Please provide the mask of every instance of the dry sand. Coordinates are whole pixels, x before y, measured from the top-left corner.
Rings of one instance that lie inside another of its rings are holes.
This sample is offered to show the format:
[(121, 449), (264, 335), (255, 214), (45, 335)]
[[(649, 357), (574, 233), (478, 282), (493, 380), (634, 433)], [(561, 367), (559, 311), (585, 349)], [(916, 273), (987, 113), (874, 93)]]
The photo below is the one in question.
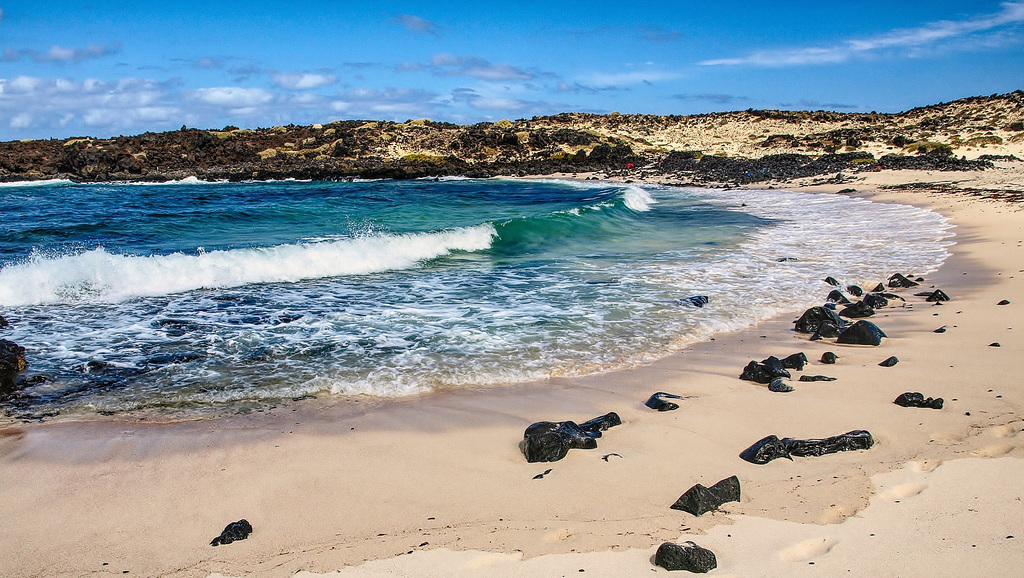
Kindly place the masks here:
[[(879, 189), (886, 184), (970, 179), (961, 188), (1020, 188), (1024, 178), (1022, 163), (1002, 163), (985, 173), (865, 172), (857, 182), (829, 186), (791, 185), (828, 192), (850, 187), (878, 202), (897, 202), (929, 207), (946, 215), (957, 228), (951, 257), (920, 289), (942, 288), (953, 301), (935, 306), (903, 289), (908, 305), (883, 309), (872, 319), (890, 335), (880, 347), (842, 346), (791, 332), (798, 311), (744, 331), (727, 334), (645, 367), (602, 375), (496, 389), (456, 391), (391, 403), (323, 401), (285, 406), (267, 414), (176, 424), (104, 422), (25, 425), (0, 429), (0, 574), (7, 576), (288, 576), (314, 573), (347, 576), (624, 576), (666, 572), (650, 563), (655, 549), (664, 541), (692, 540), (717, 553), (717, 576), (867, 575), (932, 576), (972, 574), (1011, 576), (1024, 567), (1024, 414), (1024, 390), (1017, 373), (1024, 342), (1024, 205), (959, 193)], [(583, 420), (616, 411), (624, 424), (608, 431), (593, 451), (574, 450), (559, 463), (528, 464), (517, 447), (525, 427), (536, 420)], [(869, 450), (753, 465), (738, 459), (737, 453), (767, 434), (812, 439), (854, 430), (869, 429), (878, 443)], [(799, 383), (791, 394), (778, 394), (736, 377), (749, 360), (801, 351), (813, 362), (801, 374), (834, 376), (835, 382)], [(690, 485), (714, 483), (733, 474), (741, 479), (743, 499), (699, 518), (668, 508)], [(249, 539), (212, 549), (208, 543), (227, 523), (245, 517), (256, 529)], [(891, 401), (906, 390), (946, 399), (942, 411), (897, 407)], [(686, 396), (679, 410), (660, 414), (642, 405), (657, 390)], [(836, 366), (817, 362), (824, 350), (841, 356)], [(894, 354), (901, 362), (893, 368), (877, 363)], [(870, 288), (878, 279), (854, 280)]]

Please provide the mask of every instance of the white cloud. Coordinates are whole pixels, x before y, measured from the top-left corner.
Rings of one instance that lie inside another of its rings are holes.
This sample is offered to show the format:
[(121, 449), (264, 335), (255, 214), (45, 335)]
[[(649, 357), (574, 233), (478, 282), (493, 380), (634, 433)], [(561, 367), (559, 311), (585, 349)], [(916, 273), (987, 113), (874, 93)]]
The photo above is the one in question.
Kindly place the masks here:
[(338, 80), (333, 74), (296, 73), (292, 74), (276, 73), (271, 75), (276, 86), (290, 90), (300, 90), (313, 89), (333, 84)]
[(399, 72), (428, 70), (438, 76), (465, 76), (487, 81), (529, 80), (537, 77), (535, 73), (507, 64), (501, 64), (495, 65), (482, 58), (469, 55), (461, 57), (444, 53), (433, 56), (428, 64), (413, 64), (405, 63), (395, 67)]
[(267, 104), (275, 98), (272, 92), (259, 88), (223, 87), (200, 88), (194, 91), (195, 98), (204, 103), (221, 107), (238, 109)]
[(436, 36), (440, 36), (439, 26), (433, 22), (416, 16), (404, 14), (400, 14), (395, 17), (393, 21), (409, 31)]
[(929, 23), (917, 28), (895, 29), (877, 36), (859, 39), (849, 39), (833, 46), (796, 48), (792, 49), (755, 52), (742, 57), (707, 60), (699, 64), (710, 66), (751, 65), (756, 66), (790, 66), (841, 63), (858, 56), (863, 56), (889, 49), (906, 49), (912, 51), (923, 47), (991, 32), (1004, 27), (1024, 23), (1024, 1), (1003, 2), (1001, 12), (958, 21), (940, 21)]
[[(0, 120), (20, 137), (27, 134), (46, 133), (52, 131), (81, 130), (85, 127), (101, 128), (109, 133), (117, 131), (140, 132), (158, 127), (169, 128), (183, 116), (180, 107), (176, 106), (166, 84), (144, 79), (127, 78), (112, 82), (89, 79), (80, 81), (64, 78), (44, 78), (20, 76), (9, 79), (0, 79)], [(0, 136), (11, 138), (7, 133)]]
[(19, 129), (26, 128), (32, 125), (32, 116), (26, 113), (21, 113), (11, 118), (9, 122), (9, 126), (14, 129)]
[(329, 106), (335, 112), (351, 118), (366, 118), (396, 120), (403, 120), (408, 118), (429, 117), (438, 111), (437, 95), (426, 91), (411, 89), (387, 89), (383, 90), (360, 88), (338, 93), (338, 99), (332, 101)]
[(613, 87), (657, 82), (674, 79), (678, 77), (678, 73), (652, 70), (643, 70), (639, 71), (632, 71), (617, 73), (595, 73), (584, 79), (583, 83), (587, 85), (599, 87)]
[(2, 60), (10, 62), (20, 61), (25, 56), (38, 63), (60, 63), (79, 62), (86, 59), (103, 57), (118, 52), (120, 45), (116, 44), (111, 46), (103, 45), (90, 45), (85, 48), (69, 48), (55, 45), (45, 52), (28, 49), (17, 50), (10, 48), (4, 49)]

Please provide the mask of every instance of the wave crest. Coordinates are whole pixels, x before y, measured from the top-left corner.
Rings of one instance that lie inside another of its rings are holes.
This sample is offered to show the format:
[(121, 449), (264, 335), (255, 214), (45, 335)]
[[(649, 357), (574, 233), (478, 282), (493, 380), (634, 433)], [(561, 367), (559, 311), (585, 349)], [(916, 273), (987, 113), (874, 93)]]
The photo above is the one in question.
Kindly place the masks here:
[(444, 256), (457, 251), (475, 252), (489, 249), (497, 232), (491, 224), (425, 233), (369, 236), (314, 243), (287, 244), (267, 247), (199, 252), (193, 255), (178, 253), (167, 255), (136, 256), (111, 253), (102, 247), (78, 253), (53, 256), (35, 255), (26, 262), (0, 268), (0, 305), (13, 306), (60, 302), (96, 301), (117, 302), (138, 297), (172, 294), (197, 289), (234, 287), (257, 283), (290, 282), (312, 279), (371, 273), (412, 268), (423, 261)]

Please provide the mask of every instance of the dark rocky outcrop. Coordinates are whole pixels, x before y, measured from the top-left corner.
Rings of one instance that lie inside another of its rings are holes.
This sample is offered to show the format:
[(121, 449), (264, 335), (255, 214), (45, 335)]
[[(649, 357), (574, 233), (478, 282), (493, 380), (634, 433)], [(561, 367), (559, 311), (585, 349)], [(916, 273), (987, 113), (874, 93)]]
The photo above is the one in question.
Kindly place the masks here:
[(864, 296), (864, 290), (860, 286), (856, 285), (851, 285), (847, 287), (847, 291), (852, 295), (858, 298)]
[(12, 341), (0, 339), (0, 398), (7, 396), (17, 388), (17, 375), (28, 367), (25, 348)]
[(824, 364), (835, 364), (838, 358), (834, 353), (830, 352), (826, 352), (821, 355), (820, 362)]
[(670, 571), (688, 571), (694, 573), (706, 573), (717, 568), (717, 560), (713, 552), (697, 545), (690, 540), (681, 544), (667, 542), (663, 543), (658, 549), (655, 556), (655, 564)]
[(799, 381), (804, 382), (834, 381), (837, 379), (835, 378), (822, 375), (816, 375), (812, 376), (808, 375), (804, 375), (799, 378)]
[(884, 367), (892, 367), (898, 364), (899, 361), (897, 357), (891, 356), (878, 364), (878, 365)]
[(12, 341), (0, 339), (0, 370), (14, 371), (17, 372), (24, 371), (28, 366), (25, 348)]
[(557, 461), (565, 457), (570, 449), (593, 449), (597, 447), (597, 438), (602, 437), (602, 432), (611, 427), (622, 424), (617, 413), (611, 412), (607, 414), (579, 424), (572, 421), (556, 422), (537, 422), (525, 429), (522, 450), (528, 462), (550, 462)]
[(844, 344), (877, 346), (881, 344), (881, 339), (887, 336), (877, 325), (861, 319), (845, 330), (840, 333), (837, 339), (837, 343)]
[(833, 277), (829, 276), (824, 279), (824, 282), (832, 286), (836, 287), (840, 287), (841, 283)]
[(1001, 306), (1005, 305), (1009, 305), (1011, 303), (1009, 300), (1003, 299), (996, 304)]
[(699, 517), (706, 512), (716, 510), (724, 503), (740, 501), (740, 483), (736, 475), (722, 480), (709, 488), (699, 484), (694, 485), (681, 496), (670, 508), (684, 511)]
[(9, 325), (8, 321), (1, 315), (0, 316), (0, 329), (3, 329), (8, 327)]
[(783, 458), (819, 456), (835, 452), (867, 449), (873, 446), (874, 440), (870, 433), (864, 430), (856, 430), (841, 435), (823, 439), (798, 440), (791, 438), (785, 438), (781, 440), (776, 436), (770, 435), (760, 440), (742, 452), (739, 456), (744, 460), (755, 464), (762, 465), (779, 458)]
[(943, 398), (927, 398), (922, 394), (918, 392), (907, 392), (898, 396), (894, 401), (895, 404), (904, 407), (911, 407), (935, 409), (942, 409), (944, 402)]
[(935, 291), (926, 297), (926, 302), (941, 302), (950, 301), (950, 297), (944, 292), (940, 289), (936, 289)]
[(242, 519), (236, 522), (233, 522), (227, 525), (221, 534), (210, 542), (210, 546), (217, 546), (223, 544), (229, 544), (235, 541), (244, 540), (254, 531), (251, 525), (246, 519)]
[(786, 383), (784, 379), (780, 377), (771, 380), (768, 386), (769, 391), (779, 393), (786, 393), (794, 391), (794, 388)]
[(645, 404), (649, 408), (654, 409), (660, 412), (666, 411), (670, 411), (678, 409), (678, 404), (666, 400), (669, 399), (683, 399), (682, 396), (672, 394), (664, 392), (657, 392), (650, 397)]

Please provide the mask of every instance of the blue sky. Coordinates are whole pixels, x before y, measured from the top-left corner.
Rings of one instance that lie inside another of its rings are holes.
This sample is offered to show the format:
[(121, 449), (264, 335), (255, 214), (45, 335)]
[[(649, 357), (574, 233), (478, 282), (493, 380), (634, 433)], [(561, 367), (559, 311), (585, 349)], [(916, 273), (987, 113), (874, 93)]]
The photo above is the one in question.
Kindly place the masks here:
[(406, 120), (424, 117), (462, 124), (567, 112), (681, 114), (762, 108), (895, 112), (957, 98), (1024, 89), (1024, 1), (980, 1), (736, 2), (606, 2), (602, 0), (543, 2), (350, 2), (346, 1), (262, 2), (77, 0), (0, 2), (0, 140), (126, 135), (181, 128), (257, 127), (325, 122), (342, 119)]

